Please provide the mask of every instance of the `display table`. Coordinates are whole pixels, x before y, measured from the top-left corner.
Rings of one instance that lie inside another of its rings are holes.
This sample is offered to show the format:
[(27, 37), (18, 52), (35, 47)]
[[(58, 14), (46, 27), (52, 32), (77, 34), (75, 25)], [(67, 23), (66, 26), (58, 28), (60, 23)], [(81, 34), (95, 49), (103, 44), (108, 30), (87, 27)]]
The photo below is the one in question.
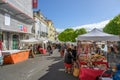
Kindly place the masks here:
[[(109, 67), (108, 64), (108, 62), (96, 61), (98, 62), (92, 62), (92, 64), (99, 64), (97, 65), (101, 64), (105, 64), (107, 68)], [(85, 62), (81, 61), (80, 64), (81, 65), (87, 65), (87, 62)]]
[(39, 49), (40, 53), (45, 54), (46, 54), (46, 49), (40, 48)]
[(80, 68), (80, 72), (79, 77), (80, 80), (96, 80), (96, 77), (102, 74), (103, 72), (103, 70), (98, 70), (85, 68)]
[(21, 62), (28, 59), (29, 55), (29, 50), (8, 50), (6, 51), (2, 51), (2, 52), (4, 56), (3, 61), (4, 59), (4, 64), (14, 64), (20, 62)]

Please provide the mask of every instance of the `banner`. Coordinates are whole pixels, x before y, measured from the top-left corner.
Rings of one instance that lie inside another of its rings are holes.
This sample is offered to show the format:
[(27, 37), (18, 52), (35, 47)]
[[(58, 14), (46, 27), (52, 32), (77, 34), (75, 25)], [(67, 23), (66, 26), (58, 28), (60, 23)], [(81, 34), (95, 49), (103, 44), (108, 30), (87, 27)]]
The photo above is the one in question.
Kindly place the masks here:
[(27, 27), (23, 25), (18, 25), (18, 31), (28, 32), (27, 31)]
[(23, 31), (26, 32), (27, 32), (27, 28), (24, 26), (23, 27)]
[(33, 8), (37, 8), (38, 6), (38, 0), (32, 0)]
[(5, 25), (9, 26), (10, 24), (10, 15), (5, 13)]

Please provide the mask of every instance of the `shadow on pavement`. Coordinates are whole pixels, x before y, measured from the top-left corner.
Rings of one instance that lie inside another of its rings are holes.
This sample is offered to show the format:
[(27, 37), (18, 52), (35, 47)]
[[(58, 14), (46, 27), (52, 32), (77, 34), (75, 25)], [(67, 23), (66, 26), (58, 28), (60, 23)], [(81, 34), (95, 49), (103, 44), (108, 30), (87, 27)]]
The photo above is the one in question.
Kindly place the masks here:
[(51, 57), (47, 57), (47, 61), (48, 60), (58, 61), (62, 59), (61, 57), (57, 56), (58, 57), (54, 56), (56, 57), (52, 56)]
[[(64, 72), (64, 68), (63, 61), (61, 61), (59, 62), (54, 64), (48, 67), (50, 68), (46, 71), (49, 72), (37, 80), (77, 80), (79, 79), (75, 77), (71, 74), (68, 74)], [(55, 57), (50, 57), (53, 58), (54, 60), (58, 60), (61, 58)], [(48, 59), (49, 59), (49, 58), (48, 57)]]

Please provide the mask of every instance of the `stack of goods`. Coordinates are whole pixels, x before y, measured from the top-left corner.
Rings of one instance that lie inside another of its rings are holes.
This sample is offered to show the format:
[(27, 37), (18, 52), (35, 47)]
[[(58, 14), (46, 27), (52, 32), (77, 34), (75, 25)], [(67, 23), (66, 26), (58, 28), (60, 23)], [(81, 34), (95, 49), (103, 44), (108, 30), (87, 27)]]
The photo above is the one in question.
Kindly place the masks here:
[(92, 62), (99, 61), (105, 61), (106, 60), (105, 56), (99, 55), (100, 54), (95, 54), (91, 56), (91, 60)]
[(106, 60), (107, 61), (105, 57), (106, 56), (98, 55), (100, 54), (95, 54), (93, 55), (85, 57), (87, 56), (80, 56), (79, 59), (81, 66), (82, 67), (92, 68), (97, 69), (102, 69), (103, 70), (107, 68), (106, 62), (107, 64)]

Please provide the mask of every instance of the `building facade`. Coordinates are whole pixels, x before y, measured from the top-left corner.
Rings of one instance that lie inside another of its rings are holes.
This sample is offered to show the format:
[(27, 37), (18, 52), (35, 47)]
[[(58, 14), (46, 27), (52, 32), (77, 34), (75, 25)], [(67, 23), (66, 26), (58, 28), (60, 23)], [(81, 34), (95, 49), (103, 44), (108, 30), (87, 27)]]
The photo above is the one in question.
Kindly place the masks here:
[(32, 0), (24, 0), (26, 1), (22, 0), (0, 0), (0, 25), (1, 39), (3, 47), (2, 49), (5, 50), (15, 49), (19, 49), (20, 45), (19, 47), (20, 43), (20, 40), (24, 39), (28, 39), (32, 34), (32, 32), (31, 31), (33, 26), (32, 26), (34, 22), (33, 15), (32, 4)]
[(46, 21), (48, 25), (48, 39), (51, 41), (55, 41), (56, 37), (56, 28), (54, 26), (52, 21), (50, 20), (46, 20)]
[(35, 32), (34, 30), (35, 33), (35, 37), (39, 39), (42, 37), (43, 38), (47, 39), (48, 37), (47, 38), (48, 34), (48, 26), (45, 20), (47, 19), (39, 12), (41, 11), (35, 11), (34, 14), (35, 22), (34, 26), (35, 30), (34, 28)]

